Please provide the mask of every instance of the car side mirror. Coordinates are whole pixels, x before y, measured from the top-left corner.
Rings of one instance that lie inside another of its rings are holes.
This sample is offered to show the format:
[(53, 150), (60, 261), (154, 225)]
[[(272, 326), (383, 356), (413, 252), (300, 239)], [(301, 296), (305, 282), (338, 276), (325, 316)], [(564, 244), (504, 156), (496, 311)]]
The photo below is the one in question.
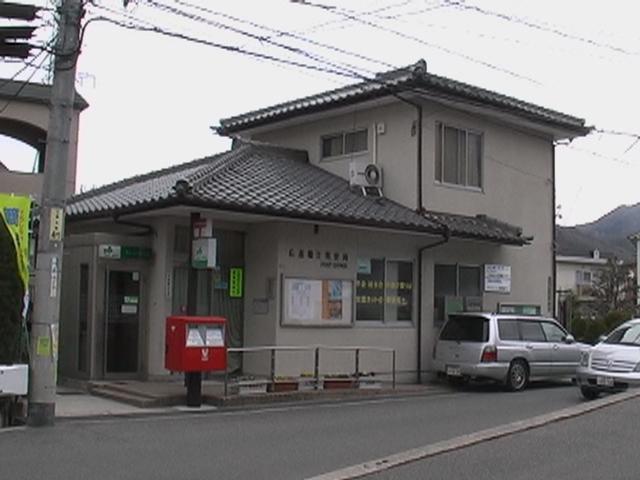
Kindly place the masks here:
[(598, 338), (598, 343), (603, 342), (605, 339), (606, 341), (607, 336), (605, 335), (600, 335)]
[(564, 339), (564, 342), (568, 344), (574, 343), (575, 341), (575, 339), (573, 335), (569, 334), (567, 334)]

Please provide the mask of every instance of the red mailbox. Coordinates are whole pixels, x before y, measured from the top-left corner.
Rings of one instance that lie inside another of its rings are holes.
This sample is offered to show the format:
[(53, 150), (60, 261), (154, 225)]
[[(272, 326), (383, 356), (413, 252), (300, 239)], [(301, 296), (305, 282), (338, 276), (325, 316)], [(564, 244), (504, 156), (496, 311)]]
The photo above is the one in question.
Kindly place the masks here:
[(165, 368), (171, 371), (180, 372), (194, 372), (226, 370), (227, 364), (227, 349), (225, 339), (226, 320), (221, 317), (173, 316), (166, 318), (166, 335)]

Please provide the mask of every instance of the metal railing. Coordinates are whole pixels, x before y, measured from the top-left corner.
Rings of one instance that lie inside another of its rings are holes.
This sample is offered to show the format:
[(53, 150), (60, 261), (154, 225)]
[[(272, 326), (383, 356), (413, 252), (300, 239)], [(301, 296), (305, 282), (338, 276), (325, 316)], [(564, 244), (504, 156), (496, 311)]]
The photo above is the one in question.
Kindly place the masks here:
[[(276, 352), (313, 352), (314, 360), (314, 389), (319, 390), (321, 374), (320, 365), (320, 352), (323, 350), (340, 351), (354, 351), (354, 371), (353, 376), (358, 383), (362, 373), (360, 370), (360, 353), (364, 351), (385, 352), (391, 354), (391, 364), (392, 388), (395, 389), (396, 383), (396, 350), (389, 348), (362, 346), (337, 346), (315, 345), (313, 346), (276, 346), (246, 347), (228, 348), (226, 353), (249, 353), (270, 352), (270, 372), (269, 383), (273, 386), (276, 381)], [(224, 396), (227, 397), (228, 393), (229, 374), (225, 369), (224, 380)]]

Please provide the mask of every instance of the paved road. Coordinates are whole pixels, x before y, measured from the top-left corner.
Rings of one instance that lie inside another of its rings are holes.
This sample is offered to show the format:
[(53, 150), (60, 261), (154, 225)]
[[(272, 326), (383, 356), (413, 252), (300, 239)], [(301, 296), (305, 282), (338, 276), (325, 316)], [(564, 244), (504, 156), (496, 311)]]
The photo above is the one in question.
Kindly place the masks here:
[(366, 480), (440, 479), (511, 480), (567, 479), (593, 480), (640, 479), (640, 464), (638, 460), (638, 446), (640, 442), (640, 399), (633, 399), (610, 407), (542, 428), (524, 432), (409, 464), (375, 475), (367, 476)]
[(582, 403), (575, 386), (546, 386), (519, 393), (507, 393), (491, 387), (485, 387), (433, 396), (320, 405), (306, 405), (247, 411), (219, 411), (208, 414), (95, 421), (60, 422), (53, 428), (0, 433), (0, 478), (67, 480), (71, 478), (114, 479), (300, 479), (411, 448)]

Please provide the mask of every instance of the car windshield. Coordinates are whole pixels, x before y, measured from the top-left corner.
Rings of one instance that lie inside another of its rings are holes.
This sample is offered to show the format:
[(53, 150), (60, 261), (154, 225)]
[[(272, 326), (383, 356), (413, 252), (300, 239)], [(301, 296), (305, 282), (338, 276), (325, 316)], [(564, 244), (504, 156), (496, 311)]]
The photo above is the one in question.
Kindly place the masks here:
[(604, 343), (609, 344), (631, 345), (636, 346), (640, 346), (640, 324), (631, 324), (620, 328), (611, 333), (604, 341)]
[(485, 317), (449, 315), (449, 320), (443, 329), (440, 338), (441, 340), (454, 341), (477, 342), (487, 342), (489, 334), (488, 321)]

